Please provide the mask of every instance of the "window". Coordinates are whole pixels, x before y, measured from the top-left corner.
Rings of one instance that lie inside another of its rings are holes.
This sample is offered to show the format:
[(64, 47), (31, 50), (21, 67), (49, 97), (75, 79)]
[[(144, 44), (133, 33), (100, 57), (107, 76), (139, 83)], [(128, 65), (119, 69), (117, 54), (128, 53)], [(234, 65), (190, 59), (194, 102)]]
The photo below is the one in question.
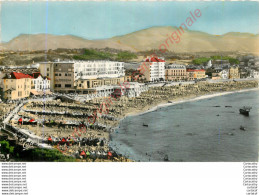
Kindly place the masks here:
[(66, 72), (65, 75), (66, 76), (68, 76)]
[(55, 74), (55, 76), (58, 76), (58, 74)]
[(49, 73), (47, 73), (47, 76), (49, 76)]
[(47, 71), (49, 71), (49, 68), (47, 68)]
[(65, 84), (66, 89), (67, 88), (70, 88), (71, 86), (71, 84)]
[(58, 75), (61, 76), (61, 73)]

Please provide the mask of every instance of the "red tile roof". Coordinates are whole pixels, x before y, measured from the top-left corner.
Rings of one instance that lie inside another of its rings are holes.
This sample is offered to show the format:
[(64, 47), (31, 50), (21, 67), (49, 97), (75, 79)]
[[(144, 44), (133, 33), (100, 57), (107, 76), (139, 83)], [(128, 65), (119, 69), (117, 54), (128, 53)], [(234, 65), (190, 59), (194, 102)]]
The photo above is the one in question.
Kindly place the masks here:
[(13, 72), (10, 73), (12, 79), (17, 79), (30, 78), (34, 78), (29, 75), (21, 73)]
[(165, 62), (165, 60), (160, 59), (156, 57), (152, 57), (151, 59), (147, 58), (146, 61), (147, 62)]

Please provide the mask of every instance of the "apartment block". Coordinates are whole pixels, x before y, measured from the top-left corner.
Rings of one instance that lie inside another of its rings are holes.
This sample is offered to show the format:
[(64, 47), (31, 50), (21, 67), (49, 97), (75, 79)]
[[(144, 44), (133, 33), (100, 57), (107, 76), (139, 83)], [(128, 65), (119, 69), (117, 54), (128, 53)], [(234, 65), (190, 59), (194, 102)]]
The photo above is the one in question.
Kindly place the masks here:
[(141, 64), (139, 70), (141, 74), (143, 74), (147, 82), (148, 81), (156, 81), (165, 80), (165, 60), (161, 59), (162, 58), (153, 57), (149, 57)]
[(165, 80), (170, 81), (175, 81), (186, 80), (187, 78), (186, 67), (185, 65), (171, 64), (170, 64), (165, 67)]

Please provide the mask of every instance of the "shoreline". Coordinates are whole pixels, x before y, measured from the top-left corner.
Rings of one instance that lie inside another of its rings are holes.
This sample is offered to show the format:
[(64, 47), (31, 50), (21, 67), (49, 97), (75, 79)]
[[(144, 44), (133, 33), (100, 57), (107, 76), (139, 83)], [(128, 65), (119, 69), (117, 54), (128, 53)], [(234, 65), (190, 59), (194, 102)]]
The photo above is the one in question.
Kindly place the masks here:
[[(160, 108), (167, 107), (183, 103), (188, 102), (196, 101), (204, 99), (212, 98), (217, 97), (223, 95), (227, 95), (235, 93), (241, 93), (249, 91), (254, 91), (259, 90), (259, 88), (248, 88), (250, 89), (245, 89), (230, 91), (219, 92), (211, 93), (200, 95), (191, 95), (187, 97), (179, 98), (177, 98), (173, 100), (168, 100), (172, 102), (170, 103), (162, 102), (157, 105), (153, 106), (151, 106), (143, 111), (140, 112), (130, 113), (125, 114), (125, 116), (119, 120), (119, 123), (124, 119), (127, 117), (135, 116), (139, 116), (144, 114), (158, 110)], [(118, 123), (118, 125), (113, 128), (116, 130), (119, 125)]]

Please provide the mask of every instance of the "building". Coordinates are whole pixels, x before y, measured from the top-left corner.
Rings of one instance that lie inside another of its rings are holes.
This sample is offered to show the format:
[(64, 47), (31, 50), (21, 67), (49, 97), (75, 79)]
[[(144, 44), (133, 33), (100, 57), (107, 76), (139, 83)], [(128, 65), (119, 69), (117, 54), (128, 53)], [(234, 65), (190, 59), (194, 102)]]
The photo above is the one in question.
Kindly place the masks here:
[(220, 77), (223, 79), (228, 79), (229, 71), (227, 70), (222, 70), (220, 73)]
[(232, 79), (236, 79), (240, 78), (239, 70), (238, 67), (230, 67), (229, 70), (229, 76), (228, 74), (229, 77), (227, 78)]
[[(107, 82), (110, 82), (109, 78), (116, 78), (123, 82), (125, 74), (124, 69), (124, 62), (108, 61), (55, 61), (57, 62), (45, 63), (40, 63), (39, 68), (43, 76), (50, 77), (51, 81), (50, 88), (56, 90), (54, 91), (72, 93), (76, 91), (78, 87), (83, 90), (83, 86), (90, 86), (95, 84), (96, 82), (96, 86), (100, 86), (97, 84), (103, 82), (103, 78), (107, 78)], [(86, 84), (79, 86), (81, 84), (75, 81), (79, 80), (80, 78), (80, 82), (86, 83)], [(101, 81), (95, 81), (99, 79)]]
[(165, 60), (161, 59), (162, 58), (153, 57), (149, 57), (141, 64), (139, 70), (144, 76), (146, 81), (156, 81), (165, 80)]
[(43, 77), (47, 77), (50, 78), (50, 89), (53, 90), (54, 90), (55, 86), (54, 79), (55, 81), (54, 68), (54, 63), (52, 62), (43, 62), (39, 64), (39, 70), (41, 74)]
[(89, 89), (90, 89), (98, 87), (105, 86), (116, 85), (122, 83), (124, 80), (124, 78), (122, 77), (118, 78), (108, 78), (90, 79), (81, 79), (81, 78), (76, 80), (75, 82), (75, 86), (77, 93), (79, 93), (88, 94), (89, 92), (88, 88)]
[(6, 75), (3, 79), (3, 98), (7, 100), (14, 100), (22, 98), (25, 98), (30, 96), (31, 88), (31, 80), (34, 78), (29, 75), (21, 73), (12, 72), (12, 73)]
[(132, 76), (130, 75), (125, 75), (124, 77), (124, 81), (130, 82), (132, 80)]
[(186, 72), (187, 72), (187, 76), (188, 80), (197, 80), (206, 78), (205, 71), (204, 69), (187, 69)]
[(148, 90), (148, 86), (147, 85), (143, 83), (133, 82), (129, 82), (125, 88), (125, 92), (124, 95), (130, 98), (135, 97), (141, 96), (140, 95), (141, 93)]
[(73, 93), (75, 92), (75, 88), (74, 83), (75, 85), (74, 63), (72, 62), (57, 62), (55, 63), (54, 64), (54, 90), (58, 92)]
[(250, 69), (247, 67), (241, 67), (243, 68), (239, 68), (239, 72), (240, 78), (246, 78), (250, 77)]
[(251, 70), (250, 73), (250, 77), (259, 79), (259, 72), (254, 70)]
[(10, 66), (8, 67), (4, 67), (2, 68), (2, 72), (5, 74), (9, 74), (13, 72), (21, 73), (26, 74), (31, 74), (35, 72), (36, 72), (40, 71), (35, 67), (27, 66), (29, 67), (19, 66)]
[(211, 68), (212, 67), (212, 63), (210, 59), (207, 63), (207, 68)]
[(214, 60), (212, 61), (212, 65), (215, 69), (217, 67), (226, 68), (230, 67), (230, 65), (229, 60)]
[(42, 77), (42, 75), (38, 72), (36, 73), (34, 73), (29, 76), (32, 76), (31, 83), (31, 93), (35, 95), (43, 95), (44, 93), (46, 94), (50, 94), (50, 78), (46, 77)]
[(212, 74), (212, 79), (228, 79), (228, 74), (229, 74), (227, 69), (223, 69), (223, 70), (220, 68), (216, 68)]
[(165, 80), (170, 81), (176, 81), (185, 80), (187, 79), (186, 66), (184, 65), (172, 64), (165, 66)]
[(79, 78), (83, 79), (87, 79), (108, 78), (118, 78), (123, 77), (125, 76), (124, 67), (124, 62), (110, 61), (75, 61), (74, 64), (74, 68), (75, 80), (79, 79)]

